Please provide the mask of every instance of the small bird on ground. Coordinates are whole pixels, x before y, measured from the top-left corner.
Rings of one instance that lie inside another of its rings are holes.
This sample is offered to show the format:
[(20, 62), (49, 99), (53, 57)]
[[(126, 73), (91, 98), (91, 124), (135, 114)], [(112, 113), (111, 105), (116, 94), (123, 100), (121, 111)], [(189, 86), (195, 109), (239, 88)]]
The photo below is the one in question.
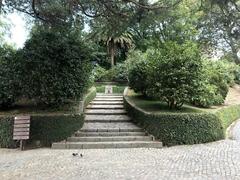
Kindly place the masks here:
[(80, 154), (80, 155), (77, 153), (72, 153), (72, 156), (76, 157), (77, 156), (83, 157), (83, 154)]
[(72, 154), (74, 157), (79, 155), (77, 154), (79, 153), (72, 153)]

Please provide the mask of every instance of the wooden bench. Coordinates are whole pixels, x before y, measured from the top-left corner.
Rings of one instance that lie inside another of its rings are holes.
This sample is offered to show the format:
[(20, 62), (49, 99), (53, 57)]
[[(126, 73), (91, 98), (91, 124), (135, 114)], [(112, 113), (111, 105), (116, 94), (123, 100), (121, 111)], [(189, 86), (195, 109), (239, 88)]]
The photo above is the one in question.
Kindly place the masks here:
[(30, 125), (30, 116), (18, 116), (14, 118), (14, 123), (13, 136), (13, 140), (20, 140), (20, 149), (23, 150), (24, 148), (23, 142), (24, 140), (28, 140), (29, 139)]

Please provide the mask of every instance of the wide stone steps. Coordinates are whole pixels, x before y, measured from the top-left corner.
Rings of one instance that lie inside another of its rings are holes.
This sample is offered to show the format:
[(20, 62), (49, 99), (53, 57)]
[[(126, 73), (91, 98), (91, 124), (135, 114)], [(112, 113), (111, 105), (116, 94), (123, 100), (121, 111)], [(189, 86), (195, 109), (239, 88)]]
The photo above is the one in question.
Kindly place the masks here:
[(121, 97), (117, 98), (115, 97), (116, 98), (111, 98), (107, 97), (109, 98), (101, 97), (102, 98), (98, 97), (100, 98), (95, 98), (94, 101), (123, 101), (123, 98)]
[(153, 137), (147, 136), (114, 136), (110, 137), (108, 136), (104, 137), (98, 136), (92, 136), (90, 137), (71, 137), (66, 140), (69, 142), (101, 142), (118, 141), (149, 141), (153, 140)]
[(123, 115), (128, 113), (123, 109), (87, 109), (85, 112), (86, 115), (90, 114), (94, 115), (92, 114), (99, 115)]
[(79, 132), (81, 131), (75, 133), (75, 137), (87, 137), (96, 136), (94, 137), (98, 136), (102, 137), (115, 136), (146, 136), (148, 135), (144, 132)]
[(100, 122), (104, 123), (109, 122), (115, 123), (113, 122), (128, 122), (132, 119), (129, 116), (125, 115), (86, 115), (85, 118), (85, 122), (88, 123), (95, 123)]
[(112, 141), (114, 142), (67, 142), (53, 143), (52, 148), (55, 149), (97, 149), (114, 148), (162, 148), (162, 144), (161, 142), (153, 141), (116, 141), (118, 142)]
[(123, 101), (93, 101), (89, 104), (92, 105), (123, 105)]
[(64, 141), (52, 144), (52, 148), (57, 149), (91, 149), (114, 148), (161, 148), (163, 143), (154, 140), (153, 136), (150, 136), (139, 127), (132, 123), (130, 118), (124, 108), (123, 101), (123, 96), (120, 94), (108, 95), (110, 94), (97, 94), (97, 97), (89, 104), (85, 110), (85, 122), (83, 126), (79, 131), (75, 132), (73, 136), (68, 138)]
[(111, 105), (106, 104), (100, 105), (102, 104), (95, 104), (87, 106), (87, 109), (124, 109), (124, 106), (120, 104), (113, 105), (115, 104), (112, 105), (110, 104)]

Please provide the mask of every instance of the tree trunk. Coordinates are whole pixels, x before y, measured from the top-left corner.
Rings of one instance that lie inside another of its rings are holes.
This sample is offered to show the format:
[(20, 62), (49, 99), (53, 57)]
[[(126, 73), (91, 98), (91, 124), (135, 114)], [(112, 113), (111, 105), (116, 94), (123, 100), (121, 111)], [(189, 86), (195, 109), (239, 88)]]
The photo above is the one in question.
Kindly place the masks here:
[(111, 65), (112, 69), (113, 68), (115, 64), (114, 56), (115, 57), (114, 45), (112, 45), (110, 49)]

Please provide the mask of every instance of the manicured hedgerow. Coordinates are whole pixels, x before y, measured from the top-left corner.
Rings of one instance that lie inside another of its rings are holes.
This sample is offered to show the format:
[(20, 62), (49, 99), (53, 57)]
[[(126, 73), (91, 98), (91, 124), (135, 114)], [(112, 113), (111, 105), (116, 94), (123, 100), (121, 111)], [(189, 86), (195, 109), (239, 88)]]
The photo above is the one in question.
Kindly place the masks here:
[(137, 107), (132, 98), (126, 95), (126, 92), (124, 95), (124, 101), (125, 107), (132, 118), (139, 126), (143, 127), (146, 131), (154, 136), (158, 139), (162, 141), (164, 145), (169, 145), (190, 144), (194, 144), (210, 142), (218, 140), (225, 138), (225, 132), (228, 126), (234, 121), (240, 118), (240, 105), (233, 106), (221, 109), (217, 111), (206, 113), (207, 112), (198, 113), (193, 112), (185, 113), (170, 113), (172, 112), (151, 113), (144, 110), (139, 107)]

